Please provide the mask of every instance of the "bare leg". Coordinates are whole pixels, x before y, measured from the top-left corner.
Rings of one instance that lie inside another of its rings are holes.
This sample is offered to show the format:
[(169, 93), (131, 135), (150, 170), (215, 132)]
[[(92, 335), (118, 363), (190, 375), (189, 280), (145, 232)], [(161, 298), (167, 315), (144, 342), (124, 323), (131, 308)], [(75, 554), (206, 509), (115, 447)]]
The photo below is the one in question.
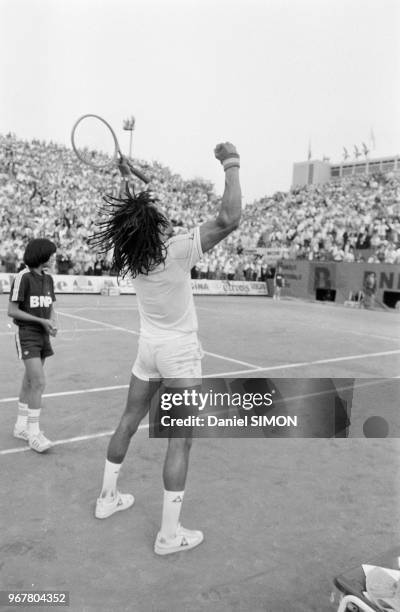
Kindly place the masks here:
[(45, 378), (42, 359), (38, 358), (33, 358), (31, 359), (24, 360), (25, 372), (22, 387), (27, 393), (27, 402), (30, 410), (40, 410), (41, 406), (42, 393), (43, 393), (45, 386)]
[(151, 399), (150, 382), (141, 380), (132, 374), (131, 378), (125, 410), (121, 418), (120, 422), (109, 443), (103, 478), (102, 489), (96, 504), (95, 516), (103, 520), (117, 511), (126, 509), (132, 506), (134, 502), (133, 495), (117, 493), (117, 482), (121, 466), (128, 450), (131, 438), (137, 430), (141, 421), (149, 410), (149, 400)]
[[(161, 527), (156, 539), (154, 550), (158, 555), (164, 555), (191, 549), (203, 542), (204, 536), (202, 532), (185, 529), (180, 525), (180, 517), (185, 490), (186, 479), (188, 470), (190, 450), (192, 445), (191, 428), (186, 428), (182, 431), (171, 431), (163, 469), (164, 497)], [(198, 385), (198, 381), (180, 380), (181, 391), (186, 388), (193, 388)], [(186, 436), (178, 438), (179, 434)], [(189, 405), (188, 415), (191, 411)], [(178, 392), (179, 387), (175, 390)]]
[(163, 470), (164, 496), (161, 527), (160, 532), (162, 538), (176, 538), (179, 527), (179, 522), (182, 506), (189, 461), (189, 456), (191, 445), (191, 438), (182, 438), (170, 436)]
[(168, 491), (184, 491), (186, 480), (189, 462), (189, 456), (192, 443), (192, 438), (175, 438), (171, 437), (169, 441), (163, 469), (163, 476), (164, 488)]
[[(190, 433), (185, 437), (174, 437), (174, 431), (172, 430), (169, 440), (163, 471), (163, 479), (165, 491), (184, 491), (189, 463), (189, 457), (192, 444), (192, 438)], [(198, 379), (171, 379), (164, 381), (167, 383), (170, 390), (182, 391), (185, 389), (191, 389), (198, 388)]]
[(40, 453), (49, 449), (53, 444), (43, 434), (40, 430), (39, 422), (40, 418), (42, 395), (45, 387), (44, 364), (44, 360), (35, 357), (24, 361), (26, 372), (26, 378), (29, 385), (28, 398), (28, 429), (29, 445), (32, 450)]
[(136, 432), (142, 419), (145, 417), (149, 409), (150, 391), (150, 382), (141, 380), (132, 374), (127, 399), (126, 407), (119, 424), (110, 441), (107, 453), (107, 460), (113, 463), (120, 464), (122, 463), (128, 450), (131, 438)]
[(28, 404), (28, 400), (29, 394), (30, 389), (29, 382), (26, 370), (25, 370), (20, 390), (19, 397), (19, 402), (24, 404)]

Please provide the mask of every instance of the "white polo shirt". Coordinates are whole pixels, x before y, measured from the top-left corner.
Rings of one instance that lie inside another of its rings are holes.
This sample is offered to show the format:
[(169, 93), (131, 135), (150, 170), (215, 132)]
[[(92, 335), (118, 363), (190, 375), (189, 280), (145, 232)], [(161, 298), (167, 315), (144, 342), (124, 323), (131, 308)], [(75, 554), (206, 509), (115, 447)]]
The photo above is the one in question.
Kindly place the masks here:
[(190, 271), (203, 255), (200, 238), (200, 228), (196, 227), (188, 233), (172, 236), (167, 242), (167, 256), (165, 261), (147, 275), (139, 274), (133, 281), (137, 296), (140, 318), (140, 333), (142, 337), (148, 339), (173, 338), (197, 331), (198, 325), (192, 292)]

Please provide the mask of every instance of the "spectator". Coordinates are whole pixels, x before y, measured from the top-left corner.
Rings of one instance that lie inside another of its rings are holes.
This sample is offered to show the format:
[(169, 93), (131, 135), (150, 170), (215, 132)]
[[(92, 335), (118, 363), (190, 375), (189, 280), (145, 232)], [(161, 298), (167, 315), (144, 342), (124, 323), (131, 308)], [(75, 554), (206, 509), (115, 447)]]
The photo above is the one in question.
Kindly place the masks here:
[[(360, 261), (359, 251), (368, 251), (361, 256), (371, 262), (400, 263), (400, 179), (393, 173), (389, 175), (359, 175), (320, 185), (308, 185), (262, 198), (245, 207), (240, 228), (231, 234), (225, 242), (206, 254), (203, 267), (192, 272), (202, 278), (264, 279), (267, 275), (256, 251), (257, 247), (273, 247), (285, 251), (285, 257), (327, 261)], [(23, 246), (28, 239), (49, 236), (58, 246), (57, 271), (61, 274), (112, 274), (109, 261), (98, 259), (88, 246), (88, 240), (94, 231), (103, 194), (119, 192), (119, 173), (113, 170), (97, 172), (80, 164), (71, 151), (60, 145), (33, 140), (29, 142), (21, 141), (11, 134), (0, 137), (0, 259), (3, 269), (15, 272), (22, 260)], [(200, 179), (186, 181), (157, 162), (151, 164), (135, 161), (151, 178), (152, 189), (159, 199), (159, 204), (174, 221), (175, 231), (198, 224), (215, 210), (218, 200), (211, 183)]]

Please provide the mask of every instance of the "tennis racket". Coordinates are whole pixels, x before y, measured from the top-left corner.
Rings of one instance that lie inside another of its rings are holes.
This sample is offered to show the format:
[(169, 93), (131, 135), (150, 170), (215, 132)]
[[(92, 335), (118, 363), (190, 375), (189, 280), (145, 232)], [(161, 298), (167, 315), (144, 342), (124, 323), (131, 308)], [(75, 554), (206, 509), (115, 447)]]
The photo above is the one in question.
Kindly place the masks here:
[(107, 121), (95, 114), (87, 114), (80, 117), (73, 126), (71, 136), (71, 142), (74, 151), (80, 161), (96, 169), (105, 169), (117, 166), (121, 159), (125, 161), (134, 175), (146, 184), (150, 182), (148, 178), (139, 170), (133, 167), (132, 165), (122, 153), (116, 136), (114, 131)]

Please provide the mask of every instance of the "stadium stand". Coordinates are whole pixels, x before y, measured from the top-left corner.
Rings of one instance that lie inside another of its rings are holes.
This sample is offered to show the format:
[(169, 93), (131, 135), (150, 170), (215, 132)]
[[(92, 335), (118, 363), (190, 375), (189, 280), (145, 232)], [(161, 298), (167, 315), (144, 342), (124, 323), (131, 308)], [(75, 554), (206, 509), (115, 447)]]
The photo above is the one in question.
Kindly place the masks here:
[[(265, 197), (246, 206), (240, 228), (204, 257), (193, 273), (194, 278), (238, 280), (265, 280), (272, 275), (266, 247), (276, 247), (287, 259), (400, 264), (400, 181), (397, 175), (388, 173), (348, 177), (322, 185), (310, 185)], [(58, 244), (57, 271), (61, 274), (111, 274), (109, 258), (103, 259), (90, 248), (88, 240), (94, 229), (102, 196), (106, 193), (117, 194), (119, 187), (119, 171), (96, 171), (82, 166), (67, 147), (51, 142), (23, 141), (12, 134), (0, 135), (0, 271), (13, 272), (20, 268), (24, 246), (30, 238), (47, 236)], [(185, 180), (157, 162), (136, 162), (151, 178), (151, 188), (177, 229), (192, 226), (208, 218), (217, 206), (218, 198), (211, 183), (201, 179)]]

